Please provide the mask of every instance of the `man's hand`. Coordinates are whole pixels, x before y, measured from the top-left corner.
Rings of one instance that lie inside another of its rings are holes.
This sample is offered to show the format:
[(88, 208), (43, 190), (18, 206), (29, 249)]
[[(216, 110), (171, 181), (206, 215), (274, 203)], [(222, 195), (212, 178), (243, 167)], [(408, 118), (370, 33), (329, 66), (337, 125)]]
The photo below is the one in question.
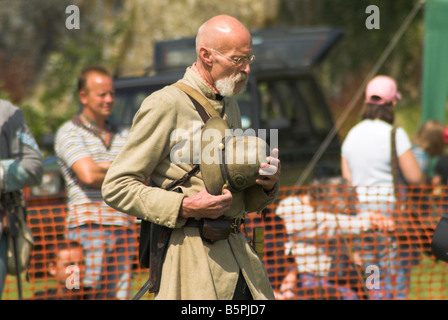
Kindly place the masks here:
[(215, 196), (208, 193), (205, 188), (195, 195), (190, 197), (185, 197), (183, 200), (181, 209), (179, 215), (184, 218), (206, 218), (215, 219), (219, 217), (225, 213), (229, 209), (232, 202), (232, 195), (230, 191), (226, 189), (223, 190), (223, 194)]
[(373, 228), (382, 232), (391, 232), (395, 230), (395, 224), (393, 220), (379, 213), (372, 212), (370, 215), (370, 221), (372, 225)]
[(262, 186), (265, 191), (271, 191), (275, 186), (279, 179), (281, 167), (279, 158), (278, 160), (279, 150), (273, 148), (272, 155), (266, 158), (266, 163), (261, 163), (259, 172), (263, 177), (260, 179), (256, 179), (256, 183)]
[(288, 272), (284, 278), (279, 289), (274, 291), (275, 299), (280, 300), (297, 299), (298, 295), (297, 280), (297, 270), (293, 270), (289, 272)]

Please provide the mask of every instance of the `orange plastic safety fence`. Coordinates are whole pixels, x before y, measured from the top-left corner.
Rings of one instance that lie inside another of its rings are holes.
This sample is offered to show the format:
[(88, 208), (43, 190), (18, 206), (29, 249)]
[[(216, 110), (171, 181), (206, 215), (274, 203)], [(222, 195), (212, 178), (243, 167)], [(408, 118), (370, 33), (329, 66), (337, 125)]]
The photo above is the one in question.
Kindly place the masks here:
[[(402, 191), (403, 196), (399, 202), (391, 202), (388, 197), (393, 195), (393, 189), (388, 193), (378, 190), (378, 201), (373, 203), (377, 211), (368, 211), (352, 188), (341, 186), (283, 187), (277, 200), (265, 210), (264, 214), (252, 213), (246, 216), (244, 230), (251, 239), (255, 227), (264, 228), (264, 245), (263, 260), (277, 299), (445, 299), (448, 295), (443, 289), (448, 281), (445, 262), (435, 260), (431, 253), (431, 241), (434, 230), (440, 218), (445, 215), (448, 207), (448, 193), (445, 189), (436, 191), (430, 187), (408, 188)], [(96, 243), (85, 234), (77, 233), (69, 239), (66, 221), (66, 207), (62, 205), (28, 207), (28, 222), (33, 232), (35, 244), (28, 271), (21, 278), (24, 299), (104, 299), (129, 298), (137, 292), (148, 278), (148, 270), (138, 266), (138, 246), (139, 224), (137, 219), (129, 227), (105, 227), (97, 225), (88, 225), (98, 236), (99, 246), (92, 250), (93, 257), (88, 258), (85, 251), (80, 263), (76, 252), (76, 243)], [(17, 299), (17, 282), (15, 276), (8, 276), (2, 299)], [(103, 285), (95, 292), (85, 283), (91, 271)], [(143, 299), (152, 299), (148, 293)], [(88, 268), (96, 263), (98, 268)], [(75, 246), (67, 254), (69, 246)], [(130, 272), (126, 272), (126, 266), (130, 267)]]
[[(138, 240), (140, 229), (139, 219), (132, 219), (128, 226), (120, 226), (96, 224), (89, 224), (81, 229), (73, 229), (70, 233), (66, 223), (67, 209), (65, 205), (56, 205), (46, 206), (40, 205), (27, 208), (27, 218), (34, 237), (34, 247), (28, 270), (21, 277), (22, 294), (24, 299), (65, 299), (130, 299), (141, 287), (148, 280), (149, 270), (140, 268), (138, 261)], [(18, 299), (18, 292), (17, 277), (8, 275), (2, 299)], [(146, 294), (142, 299), (151, 299), (150, 294)], [(78, 251), (83, 255), (80, 259)]]
[[(443, 299), (448, 297), (448, 291), (444, 290), (448, 281), (445, 262), (436, 260), (431, 252), (431, 242), (433, 234), (440, 217), (446, 216), (448, 205), (448, 190), (435, 190), (430, 186), (402, 189), (399, 202), (388, 201), (394, 194), (394, 190), (385, 193), (383, 189), (378, 188), (377, 201), (367, 207), (376, 211), (366, 211), (367, 204), (358, 202), (361, 198), (353, 188), (342, 186), (298, 187), (282, 188), (276, 202), (267, 208), (264, 220), (259, 215), (250, 214), (246, 220), (246, 229), (250, 237), (253, 227), (261, 227), (265, 228), (264, 251), (264, 262), (274, 290), (278, 299), (345, 299), (349, 300), (398, 299)], [(368, 194), (375, 194), (373, 187)]]

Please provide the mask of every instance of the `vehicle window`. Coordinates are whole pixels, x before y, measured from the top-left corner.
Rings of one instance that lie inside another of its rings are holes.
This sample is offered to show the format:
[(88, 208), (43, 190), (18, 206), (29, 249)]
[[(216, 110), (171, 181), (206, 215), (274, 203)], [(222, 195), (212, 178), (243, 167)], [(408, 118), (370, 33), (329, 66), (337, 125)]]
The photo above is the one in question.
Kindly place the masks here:
[(242, 127), (243, 130), (250, 128), (258, 127), (255, 121), (253, 112), (251, 106), (253, 106), (254, 105), (249, 84), (248, 85), (247, 89), (243, 92), (235, 96), (236, 100), (237, 99), (241, 115)]
[(328, 133), (331, 128), (331, 119), (329, 118), (325, 103), (320, 96), (314, 82), (311, 80), (299, 78), (277, 80), (277, 79), (260, 82), (258, 86), (260, 98), (260, 119), (264, 128), (279, 130), (279, 142), (287, 146), (291, 146), (305, 143), (315, 143), (316, 135), (321, 136), (322, 133)]
[(118, 125), (124, 126), (130, 128), (135, 114), (140, 107), (144, 99), (153, 92), (164, 87), (161, 85), (159, 86), (154, 86), (131, 88), (117, 88), (115, 94), (115, 104), (113, 112), (110, 117), (110, 121)]
[[(153, 92), (160, 89), (166, 85), (153, 86), (133, 88), (117, 88), (115, 94), (115, 105), (113, 113), (110, 117), (110, 121), (117, 124), (130, 127), (134, 116), (144, 99)], [(242, 125), (243, 129), (253, 128), (254, 122), (254, 116), (252, 108), (253, 102), (249, 84), (247, 90), (236, 96), (239, 105), (242, 118)]]
[(330, 130), (332, 125), (332, 121), (331, 116), (329, 112), (325, 107), (325, 102), (323, 99), (322, 95), (318, 94), (318, 89), (315, 82), (308, 80), (301, 81), (297, 82), (298, 88), (307, 106), (310, 113), (310, 119), (312, 123), (314, 130), (321, 133), (326, 133)]

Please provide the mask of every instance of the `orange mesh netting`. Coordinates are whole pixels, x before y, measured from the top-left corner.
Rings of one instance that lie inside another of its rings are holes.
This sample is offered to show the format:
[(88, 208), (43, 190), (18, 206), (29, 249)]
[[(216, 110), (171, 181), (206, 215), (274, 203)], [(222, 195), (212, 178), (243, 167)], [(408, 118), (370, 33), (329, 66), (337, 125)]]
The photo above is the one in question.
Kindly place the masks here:
[[(261, 214), (252, 213), (246, 216), (244, 229), (250, 242), (255, 229), (261, 226), (264, 230), (263, 259), (272, 285), (278, 299), (445, 299), (448, 293), (444, 291), (444, 285), (448, 280), (445, 262), (438, 261), (431, 255), (431, 241), (434, 230), (441, 216), (445, 216), (448, 205), (448, 193), (446, 189), (436, 191), (429, 187), (409, 188), (399, 203), (375, 203), (380, 210), (381, 215), (364, 210), (351, 188), (339, 186), (282, 187), (276, 201)], [(84, 289), (82, 284), (87, 262), (82, 266), (64, 266), (66, 275), (58, 275), (55, 269), (57, 253), (73, 242), (67, 237), (66, 214), (66, 205), (38, 206), (28, 207), (28, 223), (32, 230), (35, 242), (29, 269), (21, 276), (24, 299), (56, 299), (63, 295), (67, 298), (107, 299), (112, 283), (118, 283), (121, 265), (130, 265), (129, 279), (121, 279), (127, 293), (124, 298), (132, 297), (148, 279), (148, 269), (142, 269), (138, 264), (138, 250), (139, 220), (135, 221), (129, 228), (119, 227), (107, 227), (112, 239), (118, 236), (122, 239), (112, 248), (106, 244), (96, 250), (108, 257), (108, 272), (96, 271), (104, 287), (95, 293)], [(17, 282), (15, 276), (7, 276), (3, 299), (18, 299)], [(142, 299), (152, 299), (147, 293)], [(102, 226), (97, 226), (98, 231), (104, 231)]]

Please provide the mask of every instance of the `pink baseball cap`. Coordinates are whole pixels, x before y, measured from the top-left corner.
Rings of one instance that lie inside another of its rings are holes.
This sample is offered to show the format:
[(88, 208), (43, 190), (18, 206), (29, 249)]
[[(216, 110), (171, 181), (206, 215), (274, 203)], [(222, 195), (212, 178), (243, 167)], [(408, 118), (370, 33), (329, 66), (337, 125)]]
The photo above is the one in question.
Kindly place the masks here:
[(365, 91), (366, 99), (366, 103), (381, 105), (393, 102), (401, 98), (401, 94), (397, 90), (397, 85), (394, 79), (390, 77), (382, 75), (379, 75), (370, 80), (367, 86)]

